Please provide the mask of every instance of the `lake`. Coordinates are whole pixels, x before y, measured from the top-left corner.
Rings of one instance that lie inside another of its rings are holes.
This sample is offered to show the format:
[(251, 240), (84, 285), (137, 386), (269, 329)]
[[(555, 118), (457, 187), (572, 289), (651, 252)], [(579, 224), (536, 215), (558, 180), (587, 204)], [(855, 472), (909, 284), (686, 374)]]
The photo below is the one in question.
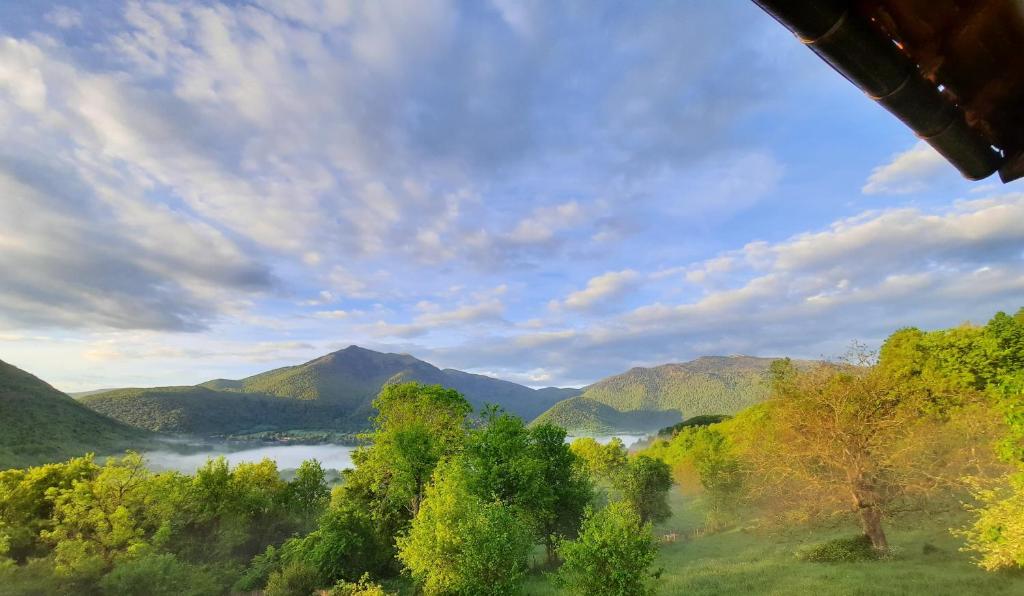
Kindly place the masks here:
[[(317, 459), (325, 468), (340, 470), (352, 467), (351, 454), (355, 447), (346, 445), (334, 444), (243, 445), (219, 444), (196, 446), (196, 450), (185, 453), (169, 449), (148, 451), (143, 453), (151, 469), (158, 471), (174, 470), (189, 474), (193, 473), (209, 459), (224, 456), (232, 466), (245, 462), (258, 462), (268, 458), (276, 461), (280, 470), (296, 469), (304, 460)], [(601, 444), (606, 444), (616, 436), (621, 439), (627, 448), (638, 441), (645, 439), (649, 435), (635, 434), (620, 434), (618, 435), (589, 435)], [(580, 437), (568, 436), (567, 442)]]

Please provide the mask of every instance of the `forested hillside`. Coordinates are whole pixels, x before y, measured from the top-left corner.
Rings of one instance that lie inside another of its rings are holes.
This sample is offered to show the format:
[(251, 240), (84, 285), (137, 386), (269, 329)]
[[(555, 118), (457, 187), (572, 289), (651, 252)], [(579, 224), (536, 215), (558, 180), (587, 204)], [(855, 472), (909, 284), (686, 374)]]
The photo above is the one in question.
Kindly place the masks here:
[(122, 389), (88, 395), (80, 399), (85, 405), (128, 424), (152, 430), (209, 435), (235, 434), (276, 430), (319, 429), (358, 431), (367, 427), (372, 411), (371, 401), (385, 385), (409, 381), (440, 385), (461, 391), (475, 408), (494, 403), (514, 414), (530, 419), (561, 399), (576, 394), (580, 390), (552, 388), (536, 390), (510, 382), (451, 369), (443, 370), (407, 354), (380, 353), (354, 345), (303, 364), (276, 369), (238, 380), (216, 379), (194, 386)]
[(92, 452), (109, 453), (145, 442), (148, 434), (88, 409), (34, 376), (0, 360), (0, 468), (38, 464)]
[[(731, 414), (765, 399), (769, 390), (766, 374), (773, 359), (744, 356), (703, 357), (690, 362), (668, 364), (650, 368), (634, 368), (624, 373), (607, 378), (585, 388), (580, 399), (567, 400), (555, 405), (537, 419), (563, 426), (571, 431), (602, 432), (609, 430), (654, 430), (693, 416), (708, 414)], [(637, 423), (648, 421), (642, 428), (637, 428)]]

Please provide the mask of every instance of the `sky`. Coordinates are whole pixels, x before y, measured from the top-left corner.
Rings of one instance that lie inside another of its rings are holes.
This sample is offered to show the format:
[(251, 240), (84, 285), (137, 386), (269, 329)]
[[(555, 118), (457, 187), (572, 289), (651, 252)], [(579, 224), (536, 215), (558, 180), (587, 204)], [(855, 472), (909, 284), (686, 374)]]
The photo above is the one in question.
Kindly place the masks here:
[(159, 3), (92, 0), (64, 3), (0, 2), (0, 353), (0, 357), (69, 392), (107, 387), (191, 384), (218, 377), (237, 378), (356, 344), (535, 386), (579, 386), (625, 369), (720, 354), (822, 358), (842, 353), (854, 339), (874, 346), (900, 326), (945, 327), (1024, 307), (1024, 183), (966, 182), (935, 153), (748, 1), (318, 0)]

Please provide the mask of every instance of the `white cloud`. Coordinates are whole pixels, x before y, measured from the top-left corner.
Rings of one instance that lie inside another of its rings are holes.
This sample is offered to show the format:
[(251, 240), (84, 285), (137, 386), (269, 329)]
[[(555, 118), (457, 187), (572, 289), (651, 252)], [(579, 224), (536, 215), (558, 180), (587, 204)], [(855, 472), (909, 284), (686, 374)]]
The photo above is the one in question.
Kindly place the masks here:
[(634, 286), (640, 277), (636, 271), (627, 269), (620, 271), (608, 272), (590, 279), (587, 283), (585, 288), (569, 294), (560, 305), (573, 310), (589, 310), (623, 294)]
[(862, 189), (863, 194), (908, 194), (923, 191), (933, 183), (936, 176), (948, 172), (951, 166), (929, 145), (925, 141), (920, 141), (910, 149), (894, 156), (891, 162), (874, 168)]

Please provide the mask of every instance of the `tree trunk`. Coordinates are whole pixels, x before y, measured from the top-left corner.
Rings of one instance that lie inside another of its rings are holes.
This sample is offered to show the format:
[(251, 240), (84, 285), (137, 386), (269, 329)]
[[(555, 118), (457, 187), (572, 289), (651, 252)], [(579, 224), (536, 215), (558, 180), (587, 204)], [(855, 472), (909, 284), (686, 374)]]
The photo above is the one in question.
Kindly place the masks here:
[(886, 536), (882, 526), (882, 512), (874, 505), (859, 504), (859, 513), (864, 534), (870, 538), (873, 548), (878, 551), (883, 552), (888, 550), (888, 544)]

